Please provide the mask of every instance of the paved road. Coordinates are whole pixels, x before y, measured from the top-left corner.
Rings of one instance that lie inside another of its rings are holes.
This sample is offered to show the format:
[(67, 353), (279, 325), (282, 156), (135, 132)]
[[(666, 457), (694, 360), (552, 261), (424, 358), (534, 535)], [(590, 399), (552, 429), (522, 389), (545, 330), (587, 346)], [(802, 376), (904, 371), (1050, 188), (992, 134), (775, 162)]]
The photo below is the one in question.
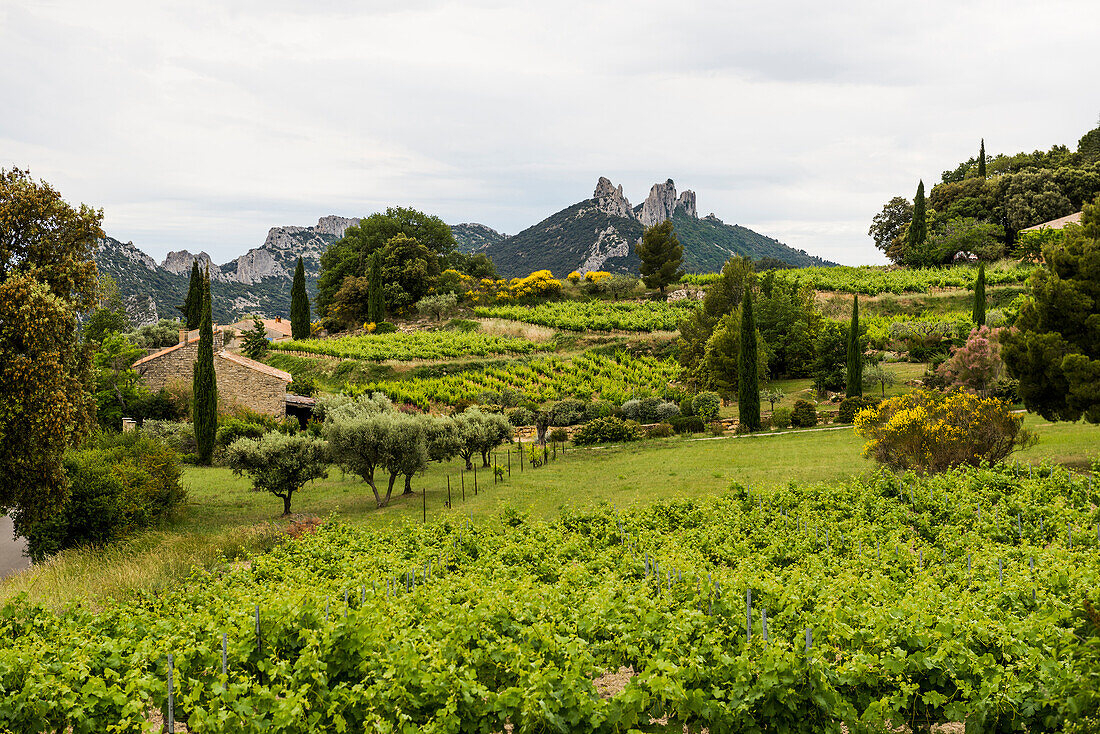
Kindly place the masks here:
[(21, 538), (14, 538), (12, 521), (5, 516), (0, 518), (0, 579), (13, 573), (30, 567), (30, 560), (24, 555), (25, 541)]

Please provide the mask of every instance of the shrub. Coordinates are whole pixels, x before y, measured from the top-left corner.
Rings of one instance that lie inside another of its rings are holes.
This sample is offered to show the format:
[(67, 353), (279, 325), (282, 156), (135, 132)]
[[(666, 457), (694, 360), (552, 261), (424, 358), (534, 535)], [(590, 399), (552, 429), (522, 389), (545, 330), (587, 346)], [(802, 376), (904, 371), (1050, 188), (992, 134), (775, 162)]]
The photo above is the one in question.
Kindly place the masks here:
[(1001, 358), (997, 332), (986, 326), (982, 326), (972, 330), (965, 344), (953, 350), (949, 358), (939, 369), (947, 384), (974, 391), (982, 395), (986, 395), (989, 387), (1004, 371), (1004, 365)]
[(640, 420), (641, 412), (641, 401), (637, 399), (630, 399), (623, 403), (621, 408), (622, 416), (627, 419), (634, 420)]
[(719, 421), (714, 421), (708, 424), (708, 430), (712, 436), (720, 436), (725, 434), (726, 430), (726, 425)]
[(648, 438), (666, 438), (672, 436), (674, 431), (672, 425), (666, 422), (661, 422), (649, 427), (646, 432)]
[(502, 405), (502, 400), (500, 392), (489, 390), (479, 392), (475, 397), (474, 400), (477, 404), (484, 405)]
[(875, 408), (858, 414), (856, 422), (856, 433), (869, 440), (864, 449), (866, 455), (895, 470), (912, 470), (920, 472), (936, 472), (963, 465), (978, 466), (984, 462), (995, 463), (1002, 461), (1014, 451), (1031, 445), (1036, 438), (1022, 426), (1023, 416), (1012, 414), (1008, 403), (994, 399), (983, 399), (973, 394), (960, 392), (947, 395), (917, 389), (909, 394), (885, 401)]
[(418, 312), (423, 315), (433, 318), (437, 321), (441, 321), (443, 317), (450, 314), (456, 309), (457, 303), (457, 297), (455, 293), (440, 293), (426, 296), (417, 301), (415, 305)]
[(838, 410), (838, 422), (848, 424), (853, 423), (856, 415), (864, 408), (876, 405), (879, 401), (872, 398), (862, 397), (849, 397), (840, 402)]
[(994, 380), (989, 388), (989, 397), (998, 399), (1013, 404), (1018, 403), (1020, 400), (1018, 392), (1020, 383), (1018, 380), (1003, 376)]
[(614, 417), (606, 417), (593, 420), (581, 426), (574, 435), (573, 442), (580, 446), (619, 441), (634, 441), (641, 438), (641, 431), (636, 424)]
[(718, 393), (711, 391), (705, 391), (697, 394), (692, 400), (692, 414), (697, 416), (705, 422), (713, 421), (718, 415), (720, 404), (720, 399)]
[(790, 408), (784, 407), (779, 407), (773, 411), (771, 419), (772, 425), (776, 428), (788, 428), (791, 426), (792, 412)]
[(679, 401), (681, 416), (694, 416), (692, 404), (692, 397), (685, 397)]
[(595, 418), (616, 415), (619, 411), (615, 404), (610, 401), (605, 399), (588, 402), (585, 407), (585, 420), (589, 421)]
[(295, 377), (293, 381), (287, 388), (289, 393), (306, 397), (313, 397), (316, 393), (318, 388), (315, 381), (311, 378), (302, 376), (304, 377)]
[(31, 525), (27, 534), (29, 556), (37, 562), (61, 550), (89, 544), (100, 545), (116, 540), (131, 532), (151, 527), (166, 519), (187, 497), (181, 485), (179, 465), (175, 450), (164, 441), (145, 431), (94, 434), (81, 449), (68, 451), (65, 458), (65, 470), (71, 485), (71, 494), (58, 512), (44, 520)]
[(562, 400), (550, 407), (549, 413), (550, 415), (549, 424), (556, 426), (570, 426), (578, 424), (584, 421), (586, 404), (578, 399), (569, 398)]
[(676, 433), (682, 434), (689, 433), (702, 433), (705, 429), (705, 425), (703, 421), (696, 416), (682, 416), (671, 419), (670, 423)]
[(655, 397), (647, 397), (640, 400), (639, 409), (639, 421), (643, 423), (651, 423), (659, 421), (657, 413), (659, 407), (663, 401)]
[(795, 427), (811, 427), (817, 425), (818, 419), (816, 408), (814, 404), (809, 401), (803, 399), (796, 402), (791, 413), (791, 424)]
[(392, 322), (378, 322), (375, 326), (373, 333), (378, 334), (394, 333), (398, 331), (397, 327)]
[(160, 420), (147, 420), (142, 423), (141, 431), (162, 441), (180, 455), (193, 454), (197, 452), (197, 446), (193, 427), (191, 423)]
[(568, 432), (563, 428), (558, 427), (553, 429), (549, 432), (548, 437), (551, 442), (562, 443), (568, 441)]
[(216, 436), (216, 445), (223, 450), (240, 438), (258, 438), (264, 435), (269, 429), (263, 425), (236, 418), (223, 418), (220, 422)]
[(533, 425), (535, 417), (534, 413), (526, 408), (522, 407), (518, 407), (508, 411), (506, 416), (513, 427), (517, 427)]
[(669, 423), (672, 419), (680, 416), (681, 410), (679, 405), (675, 402), (662, 402), (657, 407), (655, 412), (657, 420), (663, 423)]

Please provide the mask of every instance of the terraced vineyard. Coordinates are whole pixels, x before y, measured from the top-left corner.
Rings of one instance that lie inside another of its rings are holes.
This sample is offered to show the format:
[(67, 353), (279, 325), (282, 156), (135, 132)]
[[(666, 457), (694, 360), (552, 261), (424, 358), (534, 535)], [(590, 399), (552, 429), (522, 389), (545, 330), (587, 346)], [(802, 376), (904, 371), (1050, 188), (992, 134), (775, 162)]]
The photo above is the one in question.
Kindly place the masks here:
[(949, 473), (924, 481), (884, 473), (839, 485), (792, 486), (763, 494), (736, 487), (719, 499), (660, 503), (635, 510), (568, 511), (552, 524), (533, 523), (514, 510), (477, 527), (458, 514), (436, 524), (359, 532), (334, 523), (253, 560), (250, 569), (194, 575), (181, 590), (93, 612), (79, 606), (59, 615), (16, 601), (0, 612), (0, 731), (140, 731), (157, 709), (166, 714), (170, 656), (174, 716), (193, 732), (352, 731), (498, 732), (667, 730), (653, 720), (667, 716), (670, 730), (839, 732), (874, 731), (958, 721), (980, 731), (1097, 731), (1100, 631), (1083, 611), (1100, 603), (1099, 497), (1088, 479), (1057, 469), (1034, 476), (1003, 468)]
[(477, 316), (516, 320), (570, 331), (611, 330), (635, 331), (642, 332), (675, 330), (686, 309), (696, 307), (698, 303), (691, 301), (681, 301), (670, 304), (662, 301), (624, 301), (620, 302), (600, 301), (581, 302), (573, 301), (563, 301), (538, 304), (534, 306), (504, 305), (478, 307), (474, 310)]
[(276, 350), (372, 361), (396, 360), (401, 361), (447, 359), (467, 356), (524, 355), (552, 347), (521, 338), (490, 335), (461, 331), (418, 331), (407, 333), (376, 334), (296, 341), (272, 342), (271, 347)]
[[(972, 286), (977, 276), (977, 266), (967, 264), (936, 268), (920, 269), (892, 268), (877, 266), (860, 266), (810, 267), (775, 271), (776, 279), (807, 284), (816, 290), (877, 295), (884, 293), (925, 293), (934, 288), (964, 288)], [(986, 280), (988, 285), (1023, 283), (1034, 269), (1035, 265), (1020, 265), (1013, 263), (1000, 263), (986, 269)], [(686, 275), (682, 282), (703, 285), (714, 281), (718, 274)]]
[(679, 377), (680, 367), (673, 359), (663, 360), (650, 357), (635, 357), (622, 353), (608, 357), (592, 351), (570, 359), (551, 357), (516, 361), (450, 375), (371, 383), (355, 387), (357, 392), (383, 392), (395, 401), (416, 405), (425, 410), (433, 403), (454, 405), (462, 401), (471, 401), (482, 391), (499, 391), (506, 388), (519, 391), (535, 403), (571, 397), (586, 400), (600, 398), (620, 403), (630, 397), (658, 393)]

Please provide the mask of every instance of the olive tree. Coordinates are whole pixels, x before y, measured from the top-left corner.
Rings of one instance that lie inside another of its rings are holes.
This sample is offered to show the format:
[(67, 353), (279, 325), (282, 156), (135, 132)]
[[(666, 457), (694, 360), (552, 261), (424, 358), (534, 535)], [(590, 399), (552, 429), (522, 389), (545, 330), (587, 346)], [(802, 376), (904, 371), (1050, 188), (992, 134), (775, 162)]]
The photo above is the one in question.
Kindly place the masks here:
[(461, 442), (457, 453), (466, 461), (466, 470), (473, 469), (472, 459), (474, 455), (481, 454), (484, 468), (490, 466), (489, 453), (503, 443), (511, 441), (513, 429), (509, 421), (503, 415), (486, 413), (475, 409), (470, 409), (454, 417)]
[(382, 464), (389, 474), (389, 479), (386, 499), (389, 500), (397, 478), (404, 475), (404, 494), (412, 494), (411, 479), (414, 474), (426, 468), (429, 458), (424, 419), (419, 416), (410, 416), (398, 413), (383, 414), (382, 419), (389, 422), (384, 436)]
[(371, 415), (363, 415), (338, 418), (326, 418), (322, 432), (329, 445), (332, 461), (345, 470), (359, 476), (372, 488), (377, 506), (381, 507), (389, 502), (390, 494), (383, 499), (375, 482), (375, 472), (384, 462), (386, 454), (386, 436), (390, 423), (387, 414), (378, 413)]
[(250, 475), (254, 491), (266, 491), (284, 500), (283, 517), (291, 514), (291, 501), (293, 494), (304, 486), (306, 482), (327, 477), (328, 452), (324, 441), (304, 434), (286, 435), (273, 431), (257, 439), (241, 438), (230, 445), (227, 451), (228, 466), (238, 475)]

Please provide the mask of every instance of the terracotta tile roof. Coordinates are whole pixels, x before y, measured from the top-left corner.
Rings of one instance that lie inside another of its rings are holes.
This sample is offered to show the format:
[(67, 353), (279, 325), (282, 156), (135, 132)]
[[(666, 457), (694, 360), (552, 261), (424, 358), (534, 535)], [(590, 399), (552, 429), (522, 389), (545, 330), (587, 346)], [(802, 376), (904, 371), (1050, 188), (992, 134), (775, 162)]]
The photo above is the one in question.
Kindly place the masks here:
[[(259, 319), (264, 327), (270, 338), (276, 338), (280, 336), (289, 337), (292, 335), (292, 328), (289, 319)], [(254, 324), (253, 319), (242, 319), (242, 320), (228, 326), (227, 328), (234, 328), (240, 335), (252, 329)]]
[[(178, 344), (168, 347), (139, 359), (133, 363), (132, 367), (136, 367), (170, 353), (184, 346), (182, 343), (178, 343)], [(191, 343), (198, 340), (197, 339), (187, 342)]]
[(286, 372), (238, 354), (222, 350), (216, 355), (240, 365), (280, 379), (289, 383), (293, 381), (292, 375)]

